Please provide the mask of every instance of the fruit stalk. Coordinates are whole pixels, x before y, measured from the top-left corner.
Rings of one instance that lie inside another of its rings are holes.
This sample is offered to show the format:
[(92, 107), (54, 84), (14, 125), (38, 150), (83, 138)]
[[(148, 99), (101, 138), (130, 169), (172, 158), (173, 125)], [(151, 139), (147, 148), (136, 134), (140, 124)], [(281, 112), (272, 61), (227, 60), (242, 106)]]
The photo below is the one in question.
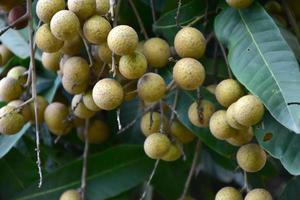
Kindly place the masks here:
[(86, 186), (87, 168), (87, 161), (89, 149), (88, 131), (89, 127), (89, 119), (87, 119), (85, 120), (84, 135), (84, 139), (85, 143), (83, 155), (83, 165), (82, 169), (81, 186), (81, 194), (82, 200), (85, 200), (86, 194)]

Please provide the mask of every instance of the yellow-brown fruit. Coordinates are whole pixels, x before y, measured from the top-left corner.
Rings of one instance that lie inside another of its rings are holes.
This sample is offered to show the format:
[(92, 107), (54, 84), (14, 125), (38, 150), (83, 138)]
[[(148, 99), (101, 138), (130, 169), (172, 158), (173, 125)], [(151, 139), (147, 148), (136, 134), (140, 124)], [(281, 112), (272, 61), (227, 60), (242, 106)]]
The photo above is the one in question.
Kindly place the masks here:
[(195, 137), (195, 135), (188, 129), (182, 124), (179, 121), (175, 120), (174, 120), (171, 125), (170, 128), (170, 133), (180, 142), (184, 144), (187, 144), (193, 141)]
[(51, 20), (54, 14), (61, 10), (65, 9), (65, 1), (63, 0), (39, 0), (37, 3), (36, 8), (36, 12), (39, 19), (45, 23), (49, 23)]
[(16, 111), (14, 111), (15, 108), (11, 106), (5, 106), (0, 109), (0, 133), (7, 135), (12, 135), (18, 133), (22, 128), (25, 122), (24, 117)]
[(0, 1), (0, 10), (4, 10), (6, 12), (10, 11), (12, 8), (21, 4), (22, 4), (22, 0), (4, 0)]
[(224, 140), (234, 136), (236, 133), (237, 135), (237, 130), (233, 128), (227, 123), (226, 118), (226, 111), (224, 110), (219, 110), (212, 115), (209, 122), (209, 128), (211, 132), (217, 139)]
[(0, 46), (0, 53), (2, 60), (1, 65), (5, 65), (13, 56), (13, 54), (7, 47), (2, 44)]
[[(28, 122), (31, 118), (31, 112), (30, 105), (28, 104), (24, 106), (23, 106), (20, 111), (20, 112), (24, 118), (25, 122)], [(22, 100), (14, 100), (12, 101), (11, 101), (6, 105), (9, 106), (16, 108), (20, 106), (20, 105), (24, 103)]]
[(62, 53), (61, 52), (57, 52), (51, 53), (43, 52), (41, 61), (42, 61), (43, 66), (47, 69), (52, 71), (56, 71), (59, 70), (59, 63), (61, 59), (62, 55)]
[[(43, 96), (37, 96), (37, 116), (38, 122), (39, 124), (44, 122), (44, 114), (45, 110), (47, 107), (49, 103), (48, 102)], [(30, 105), (31, 115), (31, 119), (29, 120), (33, 123), (35, 123), (35, 114), (34, 107), (34, 103), (33, 101)]]
[(144, 143), (144, 150), (147, 156), (148, 156), (153, 159), (159, 159), (163, 157), (168, 151), (171, 145), (171, 143), (167, 136), (163, 134), (159, 133), (153, 133), (147, 137)]
[(180, 57), (184, 58), (188, 57), (197, 59), (201, 58), (204, 54), (206, 49), (206, 41), (203, 35), (198, 29), (191, 27), (183, 27), (176, 35), (174, 41), (174, 46), (177, 53)]
[(64, 42), (63, 41), (56, 38), (52, 33), (48, 24), (43, 24), (42, 26), (37, 29), (35, 36), (35, 41), (38, 48), (45, 52), (51, 53), (59, 51), (63, 45)]
[[(148, 113), (144, 114), (142, 118), (140, 123), (140, 127), (142, 132), (146, 137), (154, 133), (156, 133), (160, 131), (161, 119), (160, 113), (156, 112), (152, 112), (152, 124), (149, 122), (151, 122), (151, 112), (146, 112)], [(163, 122), (165, 125), (167, 121), (164, 117)], [(149, 125), (151, 124), (151, 126)]]
[(279, 14), (283, 13), (283, 9), (280, 3), (276, 1), (272, 0), (273, 1), (268, 1), (264, 6), (266, 11), (271, 14)]
[(72, 58), (70, 56), (65, 54), (65, 56), (64, 54), (60, 60), (59, 65), (59, 71), (57, 71), (58, 74), (62, 76), (63, 74), (64, 65), (66, 61), (70, 58)]
[(83, 82), (83, 80), (80, 84), (74, 80), (68, 79), (63, 76), (62, 80), (62, 84), (65, 90), (70, 94), (79, 94), (85, 92), (88, 86), (89, 82), (87, 81)]
[(235, 102), (241, 97), (245, 94), (244, 90), (241, 84), (236, 81), (236, 80), (231, 79), (227, 79), (222, 81), (217, 85), (215, 93), (217, 99), (219, 103), (225, 107), (229, 107), (231, 104)]
[(225, 187), (223, 188), (217, 192), (216, 197), (215, 195), (215, 200), (243, 200), (242, 194), (236, 189), (232, 187)]
[(215, 92), (217, 85), (216, 84), (213, 84), (206, 86), (206, 89), (213, 94), (215, 94)]
[(104, 110), (112, 110), (120, 106), (123, 101), (124, 97), (124, 92), (122, 87), (119, 82), (113, 79), (109, 78), (105, 78), (97, 82), (93, 89), (92, 94), (94, 101), (98, 107)]
[(137, 48), (138, 42), (138, 36), (136, 32), (132, 27), (125, 25), (120, 25), (113, 28), (108, 35), (107, 39), (107, 43), (111, 51), (118, 55), (125, 55), (132, 54), (135, 50)]
[(199, 107), (197, 102), (192, 103), (189, 108), (188, 111), (188, 115), (190, 122), (194, 125), (198, 127), (203, 127), (201, 128), (208, 127), (209, 125), (210, 117), (212, 116), (215, 111), (215, 108), (213, 104), (209, 101), (205, 100), (201, 100)]
[(120, 58), (119, 65), (119, 70), (120, 72), (125, 78), (130, 79), (137, 79), (144, 75), (147, 69), (147, 61), (144, 55), (143, 54), (136, 51), (134, 53), (129, 55), (125, 55)]
[(83, 95), (83, 102), (86, 107), (90, 110), (93, 111), (97, 111), (101, 110), (95, 103), (92, 96), (92, 91), (89, 91)]
[(261, 121), (264, 114), (265, 110), (264, 106), (260, 99), (253, 95), (246, 95), (238, 100), (235, 105), (234, 108), (234, 119), (239, 123), (245, 126), (251, 126)]
[(253, 133), (253, 129), (254, 128), (250, 127), (248, 128), (247, 128), (243, 130), (238, 130), (236, 134), (230, 138), (226, 139), (226, 141), (230, 144), (234, 146), (241, 146), (246, 144), (250, 142), (251, 142), (252, 139), (254, 135)]
[(164, 80), (160, 75), (153, 73), (145, 73), (139, 80), (137, 86), (138, 94), (141, 99), (148, 102), (152, 102), (157, 101), (164, 97), (167, 88), (166, 84)]
[[(106, 141), (110, 134), (109, 128), (106, 123), (100, 120), (95, 120), (93, 121), (92, 121), (88, 129), (88, 142), (92, 144), (100, 144)], [(84, 132), (83, 128), (79, 130), (79, 137), (83, 142), (84, 140)]]
[(58, 12), (52, 17), (50, 24), (50, 27), (51, 31), (55, 37), (61, 40), (66, 41), (64, 40), (69, 40), (78, 36), (80, 28), (80, 24), (79, 20), (76, 15), (72, 12), (68, 10), (62, 10)]
[(68, 0), (68, 4), (67, 2), (68, 8), (69, 10), (76, 14), (80, 21), (83, 21), (94, 14), (96, 10), (96, 4), (95, 0)]
[(73, 38), (69, 39), (65, 41), (64, 40), (64, 44), (60, 51), (63, 53), (68, 55), (71, 56), (79, 55), (81, 50), (84, 46), (84, 44), (80, 36), (81, 35), (78, 35)]
[(182, 154), (180, 148), (177, 144), (171, 144), (170, 148), (169, 149), (166, 154), (162, 157), (161, 158), (162, 160), (167, 161), (169, 162), (178, 160), (181, 156)]
[(25, 84), (27, 80), (27, 75), (25, 75), (25, 73), (27, 70), (25, 67), (21, 66), (16, 66), (12, 68), (8, 71), (7, 76), (8, 77), (10, 77), (16, 79), (19, 83), (21, 85)]
[(246, 198), (245, 196), (245, 200), (271, 200), (273, 199), (270, 193), (266, 190), (262, 188), (256, 188), (258, 189), (254, 189), (247, 193)]
[(86, 20), (83, 27), (83, 32), (86, 39), (91, 43), (96, 44), (100, 44), (105, 43), (108, 35), (111, 30), (111, 26), (109, 22), (103, 17), (96, 15), (95, 15)]
[(69, 110), (67, 106), (59, 102), (54, 102), (50, 104), (49, 104), (45, 110), (44, 115), (45, 122), (47, 125), (50, 131), (55, 135), (59, 136), (67, 134), (70, 130), (72, 126), (72, 125), (71, 121), (68, 120)]
[(93, 111), (88, 109), (84, 104), (82, 100), (82, 95), (78, 94), (73, 97), (71, 105), (74, 115), (82, 119), (87, 119), (92, 117), (97, 113)]
[(166, 66), (168, 64), (168, 60), (170, 56), (170, 47), (168, 43), (164, 40), (160, 38), (150, 38), (152, 39), (148, 39), (144, 44), (143, 49), (143, 53), (145, 56), (149, 64), (150, 65), (156, 68), (158, 68)]
[(85, 123), (85, 119), (77, 118), (79, 117), (74, 116), (74, 118), (72, 120), (73, 125), (78, 128), (80, 128), (84, 127)]
[(226, 1), (230, 7), (232, 7), (236, 9), (241, 9), (249, 7), (253, 2), (253, 0), (226, 0)]
[(124, 87), (123, 85), (124, 89), (124, 93), (125, 93), (124, 99), (125, 101), (129, 101), (133, 99), (137, 96), (137, 86), (135, 81), (133, 82), (125, 83)]
[(234, 104), (231, 104), (228, 108), (226, 112), (226, 119), (228, 124), (232, 127), (239, 130), (244, 130), (248, 128), (247, 126), (242, 125), (236, 121), (236, 119), (234, 117), (234, 109), (235, 111), (234, 107), (236, 104), (237, 103), (232, 103)]
[(265, 166), (267, 158), (265, 151), (258, 145), (256, 144), (247, 144), (243, 146), (239, 148), (239, 149), (236, 156), (238, 164), (244, 171), (249, 172), (255, 172), (259, 171)]
[(18, 80), (15, 79), (10, 77), (4, 77), (0, 82), (0, 101), (3, 101), (8, 102), (19, 98), (22, 92), (22, 89), (18, 81)]
[(108, 43), (104, 43), (98, 46), (98, 55), (101, 60), (105, 63), (111, 63), (112, 61), (112, 52), (109, 48), (107, 44)]
[(176, 63), (173, 69), (173, 78), (174, 80), (182, 89), (187, 90), (194, 90), (201, 86), (203, 83), (205, 79), (205, 70), (202, 64), (198, 61), (192, 58), (182, 58)]
[(110, 4), (109, 0), (96, 0), (96, 13), (100, 15), (106, 15), (104, 14), (108, 13), (108, 12), (110, 8)]
[(78, 191), (71, 189), (66, 191), (61, 195), (59, 200), (82, 200), (82, 199)]

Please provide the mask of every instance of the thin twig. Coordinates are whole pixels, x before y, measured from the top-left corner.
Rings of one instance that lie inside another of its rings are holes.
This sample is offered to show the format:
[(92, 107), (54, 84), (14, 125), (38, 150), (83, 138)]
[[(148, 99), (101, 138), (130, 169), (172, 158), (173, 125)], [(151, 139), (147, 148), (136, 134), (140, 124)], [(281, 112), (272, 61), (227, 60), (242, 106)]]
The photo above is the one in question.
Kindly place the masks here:
[(218, 43), (216, 42), (215, 41), (214, 46), (213, 58), (212, 69), (213, 67), (214, 82), (215, 84), (217, 81), (218, 70), (217, 59), (218, 47)]
[(296, 20), (294, 15), (292, 13), (288, 5), (286, 0), (281, 0), (281, 2), (284, 8), (286, 13), (291, 26), (292, 26), (293, 29), (295, 33), (298, 40), (299, 42), (300, 40), (300, 29), (298, 25), (297, 20)]
[(245, 171), (243, 171), (244, 180), (244, 184), (240, 191), (242, 192), (246, 191), (244, 192), (249, 192), (250, 190), (248, 183), (247, 172)]
[(179, 93), (178, 88), (175, 92), (175, 95), (172, 108), (173, 112), (174, 110), (175, 112), (170, 113), (172, 114), (171, 115), (169, 122), (169, 126), (170, 128), (173, 122), (175, 117), (176, 108), (178, 100)]
[(177, 3), (178, 3), (177, 8), (175, 19), (177, 27), (177, 28), (181, 28), (179, 20), (181, 5), (182, 5), (182, 1), (180, 0), (178, 0)]
[(6, 113), (1, 116), (0, 117), (1, 120), (2, 118), (7, 116), (8, 115), (9, 115), (14, 112), (18, 112), (25, 106), (33, 101), (33, 99), (31, 98), (29, 99), (18, 106), (13, 108), (12, 110)]
[(115, 7), (114, 9), (116, 2), (116, 0), (109, 0), (110, 4), (110, 7), (109, 11), (111, 18), (111, 19), (114, 25), (115, 18), (115, 14), (114, 11)]
[(88, 56), (89, 62), (89, 66), (92, 67), (93, 65), (93, 60), (90, 50), (88, 43), (84, 36), (82, 32), (80, 30), (80, 36), (84, 44), (86, 52)]
[(88, 163), (87, 161), (89, 149), (88, 131), (89, 127), (89, 119), (87, 119), (85, 120), (84, 135), (84, 139), (85, 143), (83, 155), (83, 162), (82, 173), (81, 182), (81, 186), (80, 191), (81, 189), (81, 194), (82, 200), (85, 200), (86, 196), (86, 186), (87, 168)]
[(156, 18), (155, 5), (155, 0), (150, 0), (151, 5), (151, 9), (153, 22), (154, 24), (156, 22)]
[(137, 19), (141, 30), (144, 36), (144, 37), (146, 40), (149, 39), (149, 38), (144, 25), (140, 15), (135, 5), (132, 0), (128, 0), (128, 1), (130, 4), (135, 15)]
[(160, 107), (160, 133), (164, 134), (164, 116), (163, 101), (161, 100), (159, 101)]
[(5, 27), (0, 31), (0, 36), (2, 35), (7, 31), (12, 28), (14, 28), (14, 26), (18, 23), (22, 22), (29, 19), (29, 10), (27, 9), (26, 13), (22, 16), (20, 17), (12, 23), (12, 24)]
[(218, 41), (218, 43), (219, 45), (223, 56), (227, 67), (228, 73), (229, 78), (232, 79), (233, 77), (230, 67), (228, 59), (226, 53), (225, 49), (222, 43)]
[(120, 108), (118, 108), (117, 111), (117, 118), (118, 126), (118, 130), (121, 130), (122, 128), (122, 126), (120, 116)]

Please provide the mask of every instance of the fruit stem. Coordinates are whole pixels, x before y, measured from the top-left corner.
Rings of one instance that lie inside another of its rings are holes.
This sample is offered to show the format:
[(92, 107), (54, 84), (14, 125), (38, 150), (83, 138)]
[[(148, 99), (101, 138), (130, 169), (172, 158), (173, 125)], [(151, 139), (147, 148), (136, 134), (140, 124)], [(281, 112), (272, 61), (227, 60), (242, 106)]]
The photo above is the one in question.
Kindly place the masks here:
[(240, 191), (243, 192), (243, 191), (248, 192), (250, 191), (248, 183), (247, 172), (245, 171), (243, 171), (244, 180), (244, 184)]
[(20, 17), (11, 24), (3, 28), (0, 32), (0, 36), (10, 29), (12, 28), (17, 24), (29, 19), (29, 17), (28, 8), (26, 12), (23, 16)]
[(227, 67), (228, 73), (229, 78), (232, 79), (233, 77), (230, 67), (228, 59), (226, 53), (225, 49), (223, 45), (220, 41), (218, 41), (221, 51), (225, 61)]
[(182, 1), (180, 0), (177, 1), (178, 4), (175, 18), (176, 23), (177, 27), (177, 28), (181, 28), (180, 21), (179, 23), (180, 10), (182, 3)]
[(156, 18), (155, 5), (155, 0), (150, 0), (151, 5), (151, 9), (153, 22), (154, 24), (156, 22)]
[(85, 120), (84, 135), (84, 139), (85, 143), (83, 155), (83, 165), (82, 169), (81, 186), (81, 194), (82, 200), (85, 200), (86, 196), (86, 184), (87, 170), (87, 166), (88, 162), (87, 161), (89, 149), (88, 133), (89, 123), (89, 119), (87, 119)]
[(89, 67), (92, 67), (93, 65), (93, 60), (90, 50), (89, 46), (87, 41), (83, 35), (83, 34), (80, 30), (80, 36), (84, 44), (86, 52), (88, 56), (89, 62)]

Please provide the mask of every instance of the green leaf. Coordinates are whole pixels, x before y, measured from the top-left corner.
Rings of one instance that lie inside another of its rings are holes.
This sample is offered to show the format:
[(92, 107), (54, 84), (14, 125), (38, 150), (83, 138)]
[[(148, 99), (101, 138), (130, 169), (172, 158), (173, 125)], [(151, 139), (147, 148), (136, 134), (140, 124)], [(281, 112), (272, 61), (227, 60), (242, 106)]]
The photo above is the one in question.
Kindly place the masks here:
[[(121, 146), (117, 146), (100, 153), (92, 155), (88, 158), (87, 192), (89, 200), (101, 200), (116, 196), (136, 186), (144, 181), (149, 175), (153, 165), (153, 161), (147, 158), (141, 146), (125, 145)], [(80, 186), (82, 165), (82, 160), (77, 160), (51, 173), (44, 177), (44, 183), (41, 189), (37, 188), (37, 183), (34, 184), (22, 193), (17, 195), (16, 200), (41, 200), (58, 199), (61, 193), (66, 190), (72, 188), (77, 188)]]
[(279, 199), (280, 200), (298, 200), (300, 195), (300, 189), (299, 191), (300, 185), (300, 177), (298, 176), (299, 177), (295, 177), (290, 180), (285, 187)]
[(41, 94), (42, 95), (49, 101), (47, 102), (52, 102), (53, 98), (54, 99), (56, 92), (58, 89), (61, 83), (61, 80), (59, 76), (57, 76), (54, 82), (54, 83), (51, 88)]
[(274, 117), (278, 121), (288, 128), (300, 134), (300, 106), (296, 105), (287, 106), (291, 102), (299, 102), (300, 98), (300, 73), (298, 64), (294, 54), (282, 36), (279, 29), (269, 15), (264, 10), (261, 6), (255, 3), (248, 9), (238, 10), (229, 8), (220, 13), (215, 20), (215, 31), (218, 39), (228, 47), (229, 51), (228, 59), (232, 70), (237, 79), (252, 93), (260, 97), (264, 104)]

